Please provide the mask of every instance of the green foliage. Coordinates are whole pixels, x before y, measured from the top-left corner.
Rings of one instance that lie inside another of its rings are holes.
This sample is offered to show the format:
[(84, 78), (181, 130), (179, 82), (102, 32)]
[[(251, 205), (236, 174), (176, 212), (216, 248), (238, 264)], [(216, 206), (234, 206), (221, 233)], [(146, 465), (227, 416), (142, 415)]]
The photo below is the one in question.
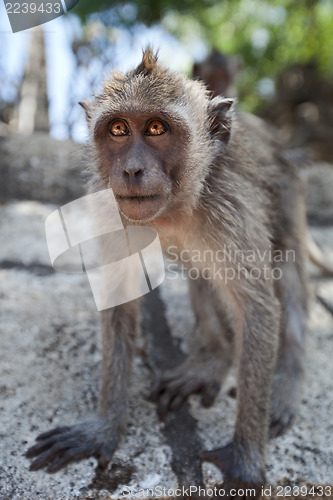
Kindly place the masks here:
[(159, 22), (184, 44), (190, 44), (197, 38), (203, 39), (209, 47), (213, 47), (224, 53), (240, 56), (243, 62), (243, 70), (238, 83), (239, 95), (243, 108), (251, 111), (260, 107), (266, 98), (271, 98), (272, 80), (288, 65), (294, 63), (315, 62), (324, 75), (333, 74), (333, 0), (226, 0), (222, 1), (208, 0), (137, 0), (127, 4), (111, 1), (98, 0), (93, 2), (81, 0), (74, 10), (84, 20), (91, 12), (105, 8), (114, 7), (111, 15), (102, 15), (111, 23), (120, 23), (130, 26), (139, 20), (148, 24)]

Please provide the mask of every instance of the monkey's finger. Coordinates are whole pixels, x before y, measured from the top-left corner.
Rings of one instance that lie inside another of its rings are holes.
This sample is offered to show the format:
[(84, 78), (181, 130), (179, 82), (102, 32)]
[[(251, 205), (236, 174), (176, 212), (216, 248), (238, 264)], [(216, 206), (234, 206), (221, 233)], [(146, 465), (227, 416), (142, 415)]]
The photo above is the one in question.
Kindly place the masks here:
[(28, 449), (25, 455), (28, 458), (32, 458), (38, 455), (55, 444), (55, 440), (54, 438), (50, 438), (50, 439), (43, 440), (43, 441)]
[(201, 392), (202, 388), (203, 387), (201, 382), (199, 381), (194, 380), (196, 379), (190, 380), (186, 379), (186, 380), (180, 382), (177, 390), (178, 394), (184, 399), (186, 399), (190, 394), (195, 393)]
[(47, 467), (46, 472), (51, 474), (58, 471), (70, 463), (70, 462), (80, 460), (89, 456), (90, 456), (89, 450), (82, 447), (72, 448), (67, 450), (64, 454), (57, 458)]
[(99, 453), (94, 455), (97, 459), (98, 457), (98, 463), (99, 467), (103, 468), (103, 469), (107, 467), (107, 465), (111, 462), (112, 458), (117, 446), (118, 442), (118, 436), (117, 436), (112, 439), (106, 442), (102, 447)]
[(60, 454), (63, 454), (70, 446), (71, 448), (71, 444), (66, 441), (62, 441), (64, 442), (57, 443), (52, 446), (48, 451), (46, 451), (30, 465), (30, 471), (34, 471), (38, 470), (42, 468)]
[(64, 433), (70, 429), (70, 427), (68, 426), (64, 426), (62, 427), (57, 427), (51, 430), (41, 434), (38, 436), (37, 436), (36, 440), (38, 441), (42, 440), (47, 439), (58, 434)]
[(180, 378), (167, 383), (164, 387), (165, 387), (164, 392), (159, 396), (158, 415), (163, 416), (167, 413), (168, 409), (173, 410), (177, 410), (190, 393), (194, 392), (196, 388), (195, 384), (191, 381), (184, 380)]
[(160, 411), (158, 408), (158, 413), (163, 412), (162, 415), (166, 413), (168, 409), (173, 410), (178, 410), (184, 401), (191, 393), (197, 392), (202, 388), (199, 384), (192, 380), (188, 381), (188, 380), (179, 379), (167, 384), (163, 394), (159, 398), (160, 405), (159, 403)]
[(172, 402), (175, 397), (178, 394), (171, 388), (166, 390), (165, 391), (161, 396), (160, 396), (158, 405), (157, 410), (158, 415), (163, 418), (171, 407)]
[(68, 454), (65, 454), (65, 455), (59, 458), (53, 462), (50, 466), (46, 468), (46, 472), (50, 474), (57, 472), (62, 468), (69, 464), (71, 462), (75, 459), (75, 456), (72, 456)]
[(270, 438), (274, 438), (279, 436), (283, 434), (292, 426), (295, 416), (294, 414), (288, 414), (287, 416), (274, 420), (270, 423), (269, 432), (269, 436)]
[(170, 401), (172, 398), (172, 396), (168, 393), (164, 393), (159, 400), (159, 403), (157, 409), (157, 413), (160, 418), (164, 418), (166, 415), (169, 409)]
[(217, 449), (209, 451), (207, 450), (203, 450), (199, 452), (199, 457), (204, 461), (210, 462), (214, 464), (222, 470), (223, 470), (224, 466), (223, 453), (224, 449)]
[(170, 405), (170, 410), (174, 411), (179, 409), (184, 402), (186, 398), (187, 397), (182, 394), (177, 394), (171, 402)]
[(218, 384), (211, 384), (208, 386), (204, 386), (201, 391), (202, 395), (201, 399), (201, 403), (203, 407), (211, 407), (214, 402), (220, 390), (220, 385)]
[(163, 380), (162, 380), (157, 383), (148, 397), (149, 400), (153, 402), (157, 402), (162, 392), (164, 392), (167, 386), (166, 382)]
[(101, 454), (98, 459), (98, 465), (104, 470), (111, 461), (114, 453), (115, 447), (116, 446), (113, 446), (108, 449), (102, 451)]
[(281, 422), (273, 422), (270, 424), (269, 431), (269, 438), (272, 439), (278, 437), (283, 434), (283, 426), (279, 423)]
[(154, 402), (157, 402), (160, 396), (160, 394), (170, 387), (179, 387), (183, 383), (181, 375), (176, 371), (172, 372), (168, 371), (164, 373), (163, 372), (163, 376), (156, 384), (148, 397), (148, 399)]
[(112, 455), (108, 456), (104, 455), (98, 458), (98, 464), (100, 468), (105, 469), (111, 461), (112, 459)]
[(234, 399), (237, 398), (237, 389), (236, 387), (232, 387), (228, 392), (228, 396), (229, 396)]

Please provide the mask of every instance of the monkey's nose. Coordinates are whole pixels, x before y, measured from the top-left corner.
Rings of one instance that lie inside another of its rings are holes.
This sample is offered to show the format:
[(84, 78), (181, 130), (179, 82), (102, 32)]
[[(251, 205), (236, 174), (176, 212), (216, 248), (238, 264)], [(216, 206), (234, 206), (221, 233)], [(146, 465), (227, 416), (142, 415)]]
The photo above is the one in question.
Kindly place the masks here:
[(143, 175), (144, 169), (140, 166), (134, 165), (130, 165), (132, 166), (125, 166), (124, 169), (124, 175), (129, 179), (137, 179)]

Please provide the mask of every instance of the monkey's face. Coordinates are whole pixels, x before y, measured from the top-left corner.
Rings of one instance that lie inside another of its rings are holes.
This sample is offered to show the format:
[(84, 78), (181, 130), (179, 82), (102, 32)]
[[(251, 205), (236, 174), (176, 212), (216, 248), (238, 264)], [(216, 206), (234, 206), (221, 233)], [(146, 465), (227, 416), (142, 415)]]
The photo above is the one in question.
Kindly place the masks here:
[(97, 123), (95, 129), (95, 142), (98, 154), (99, 173), (104, 185), (112, 188), (120, 210), (131, 221), (150, 221), (165, 211), (182, 180), (182, 152), (186, 144), (187, 133), (185, 125), (155, 111), (156, 112), (136, 112), (118, 113), (102, 117)]
[(185, 212), (190, 213), (197, 205), (204, 181), (214, 160), (225, 148), (228, 143), (231, 131), (233, 100), (217, 97), (211, 100), (205, 88), (200, 82), (187, 79), (184, 75), (177, 75), (166, 69), (157, 62), (157, 57), (149, 47), (144, 53), (142, 61), (136, 69), (125, 74), (116, 71), (104, 84), (102, 92), (93, 99), (81, 104), (85, 110), (91, 138), (92, 163), (93, 179), (96, 187), (113, 189), (121, 212), (127, 219), (142, 224), (152, 221), (158, 217), (175, 219)]

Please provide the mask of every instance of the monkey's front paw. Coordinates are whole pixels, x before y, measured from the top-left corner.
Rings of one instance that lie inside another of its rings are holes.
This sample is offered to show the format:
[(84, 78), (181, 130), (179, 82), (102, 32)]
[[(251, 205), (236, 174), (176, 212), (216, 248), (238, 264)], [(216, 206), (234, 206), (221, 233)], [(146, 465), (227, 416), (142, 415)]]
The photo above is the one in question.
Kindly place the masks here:
[(203, 406), (208, 407), (212, 405), (221, 388), (222, 378), (220, 367), (215, 366), (214, 360), (210, 360), (210, 363), (203, 363), (190, 361), (185, 363), (174, 370), (169, 370), (164, 373), (162, 377), (153, 390), (149, 397), (153, 401), (158, 402), (158, 414), (163, 417), (169, 410), (177, 410), (188, 396), (193, 393), (201, 393), (201, 402)]
[(202, 460), (210, 462), (217, 466), (223, 472), (224, 478), (223, 488), (225, 491), (225, 495), (233, 498), (237, 500), (254, 499), (260, 497), (261, 488), (265, 483), (265, 475), (263, 462), (259, 455), (236, 446), (232, 442), (226, 446), (212, 451), (202, 451), (199, 455)]
[(73, 426), (59, 427), (39, 435), (36, 439), (38, 443), (27, 451), (26, 456), (29, 458), (39, 457), (31, 463), (30, 470), (34, 471), (46, 467), (46, 472), (51, 473), (56, 472), (71, 462), (80, 460), (92, 456), (98, 459), (99, 465), (105, 468), (110, 461), (118, 443), (119, 439), (119, 428), (115, 428), (114, 424), (102, 419), (97, 418)]

